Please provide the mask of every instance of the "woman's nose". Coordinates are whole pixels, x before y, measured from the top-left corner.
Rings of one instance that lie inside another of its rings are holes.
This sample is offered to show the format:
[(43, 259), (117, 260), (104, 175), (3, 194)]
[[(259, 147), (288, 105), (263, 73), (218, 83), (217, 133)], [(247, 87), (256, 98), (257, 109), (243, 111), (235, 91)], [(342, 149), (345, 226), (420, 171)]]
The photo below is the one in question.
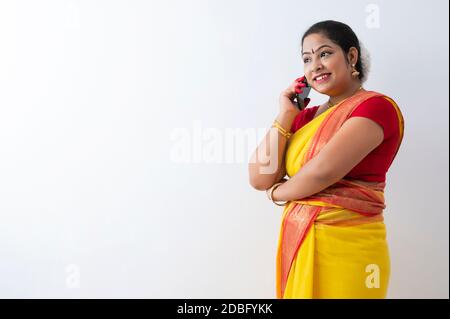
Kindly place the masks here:
[(314, 65), (312, 69), (313, 70), (313, 74), (314, 73), (320, 70), (321, 68), (322, 70), (322, 65), (320, 64), (316, 65)]

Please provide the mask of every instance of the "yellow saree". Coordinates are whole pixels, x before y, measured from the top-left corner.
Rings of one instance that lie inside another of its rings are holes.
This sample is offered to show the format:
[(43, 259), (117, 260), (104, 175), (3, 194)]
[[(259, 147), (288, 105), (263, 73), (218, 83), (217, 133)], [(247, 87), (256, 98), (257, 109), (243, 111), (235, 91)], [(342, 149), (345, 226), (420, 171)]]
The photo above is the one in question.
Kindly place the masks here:
[[(276, 282), (277, 298), (386, 298), (390, 274), (390, 260), (383, 215), (385, 182), (367, 182), (354, 179), (344, 178), (318, 193), (302, 199), (288, 202), (283, 211), (279, 236), (276, 263)], [(400, 136), (395, 156), (399, 148), (403, 137), (404, 121), (399, 108), (393, 100), (382, 94), (372, 91), (361, 91), (324, 112), (302, 127), (289, 139), (285, 158), (287, 175), (290, 177), (296, 174), (308, 161), (314, 157), (341, 126), (359, 104), (371, 97), (380, 96), (389, 100), (397, 112), (400, 130)]]

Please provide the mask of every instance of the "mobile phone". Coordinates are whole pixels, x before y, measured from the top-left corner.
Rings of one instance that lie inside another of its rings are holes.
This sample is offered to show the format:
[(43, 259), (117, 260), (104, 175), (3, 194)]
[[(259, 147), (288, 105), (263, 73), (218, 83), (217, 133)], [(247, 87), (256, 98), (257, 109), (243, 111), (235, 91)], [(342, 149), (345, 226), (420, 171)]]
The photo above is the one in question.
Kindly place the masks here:
[(304, 99), (308, 97), (309, 93), (310, 93), (311, 87), (308, 83), (305, 76), (303, 83), (307, 84), (306, 85), (306, 87), (303, 87), (302, 90), (303, 92), (299, 94), (296, 94), (296, 101), (297, 107), (301, 110), (303, 110), (305, 108), (304, 103)]

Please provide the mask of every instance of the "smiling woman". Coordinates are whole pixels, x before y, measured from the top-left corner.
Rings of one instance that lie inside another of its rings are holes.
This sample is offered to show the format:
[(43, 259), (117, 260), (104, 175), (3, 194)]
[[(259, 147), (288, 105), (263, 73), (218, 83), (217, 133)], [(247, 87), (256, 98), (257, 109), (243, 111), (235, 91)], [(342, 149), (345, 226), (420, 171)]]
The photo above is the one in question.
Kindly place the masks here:
[[(367, 77), (367, 61), (362, 61), (361, 45), (353, 30), (347, 25), (337, 21), (327, 20), (315, 24), (306, 31), (302, 39), (302, 55), (304, 66), (304, 77), (313, 89), (330, 97), (326, 103), (291, 113), (290, 98), (303, 91), (302, 77), (298, 83), (283, 93), (286, 99), (280, 99), (280, 109), (279, 122), (290, 128), (290, 135), (285, 134), (286, 129), (277, 125), (280, 139), (286, 139), (279, 144), (278, 152), (270, 153), (283, 167), (278, 170), (276, 180), (266, 190), (268, 197), (278, 205), (284, 205), (277, 251), (277, 298), (385, 298), (390, 278), (390, 261), (383, 212), (386, 206), (384, 200), (385, 176), (400, 147), (403, 138), (404, 124), (402, 113), (393, 99), (381, 93), (366, 90), (361, 86)], [(287, 173), (289, 179), (280, 180)]]

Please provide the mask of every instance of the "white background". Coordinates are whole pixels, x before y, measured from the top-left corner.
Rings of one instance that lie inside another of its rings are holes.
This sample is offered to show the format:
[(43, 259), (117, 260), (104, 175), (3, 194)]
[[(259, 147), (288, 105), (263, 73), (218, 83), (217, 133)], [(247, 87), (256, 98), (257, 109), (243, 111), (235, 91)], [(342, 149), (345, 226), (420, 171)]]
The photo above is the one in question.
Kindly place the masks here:
[[(225, 137), (226, 129), (268, 129), (277, 114), (279, 93), (303, 72), (299, 42), (304, 31), (315, 22), (332, 18), (350, 25), (372, 56), (372, 70), (364, 87), (390, 96), (399, 104), (405, 119), (405, 138), (387, 177), (385, 216), (391, 253), (392, 271), (388, 298), (448, 298), (449, 205), (448, 92), (448, 1), (291, 1), (236, 0), (154, 1), (11, 1), (0, 1), (0, 298), (275, 298), (275, 256), (282, 209), (268, 201), (264, 193), (252, 189), (248, 183), (247, 160), (256, 142), (244, 145), (245, 157), (231, 162), (202, 160), (180, 163), (171, 156), (177, 141), (172, 138), (179, 127), (193, 139), (187, 148), (195, 153), (193, 144), (208, 145), (207, 137), (195, 137), (195, 122)], [(321, 104), (328, 98), (313, 91), (311, 105)], [(222, 149), (226, 154), (243, 151), (237, 146)]]

